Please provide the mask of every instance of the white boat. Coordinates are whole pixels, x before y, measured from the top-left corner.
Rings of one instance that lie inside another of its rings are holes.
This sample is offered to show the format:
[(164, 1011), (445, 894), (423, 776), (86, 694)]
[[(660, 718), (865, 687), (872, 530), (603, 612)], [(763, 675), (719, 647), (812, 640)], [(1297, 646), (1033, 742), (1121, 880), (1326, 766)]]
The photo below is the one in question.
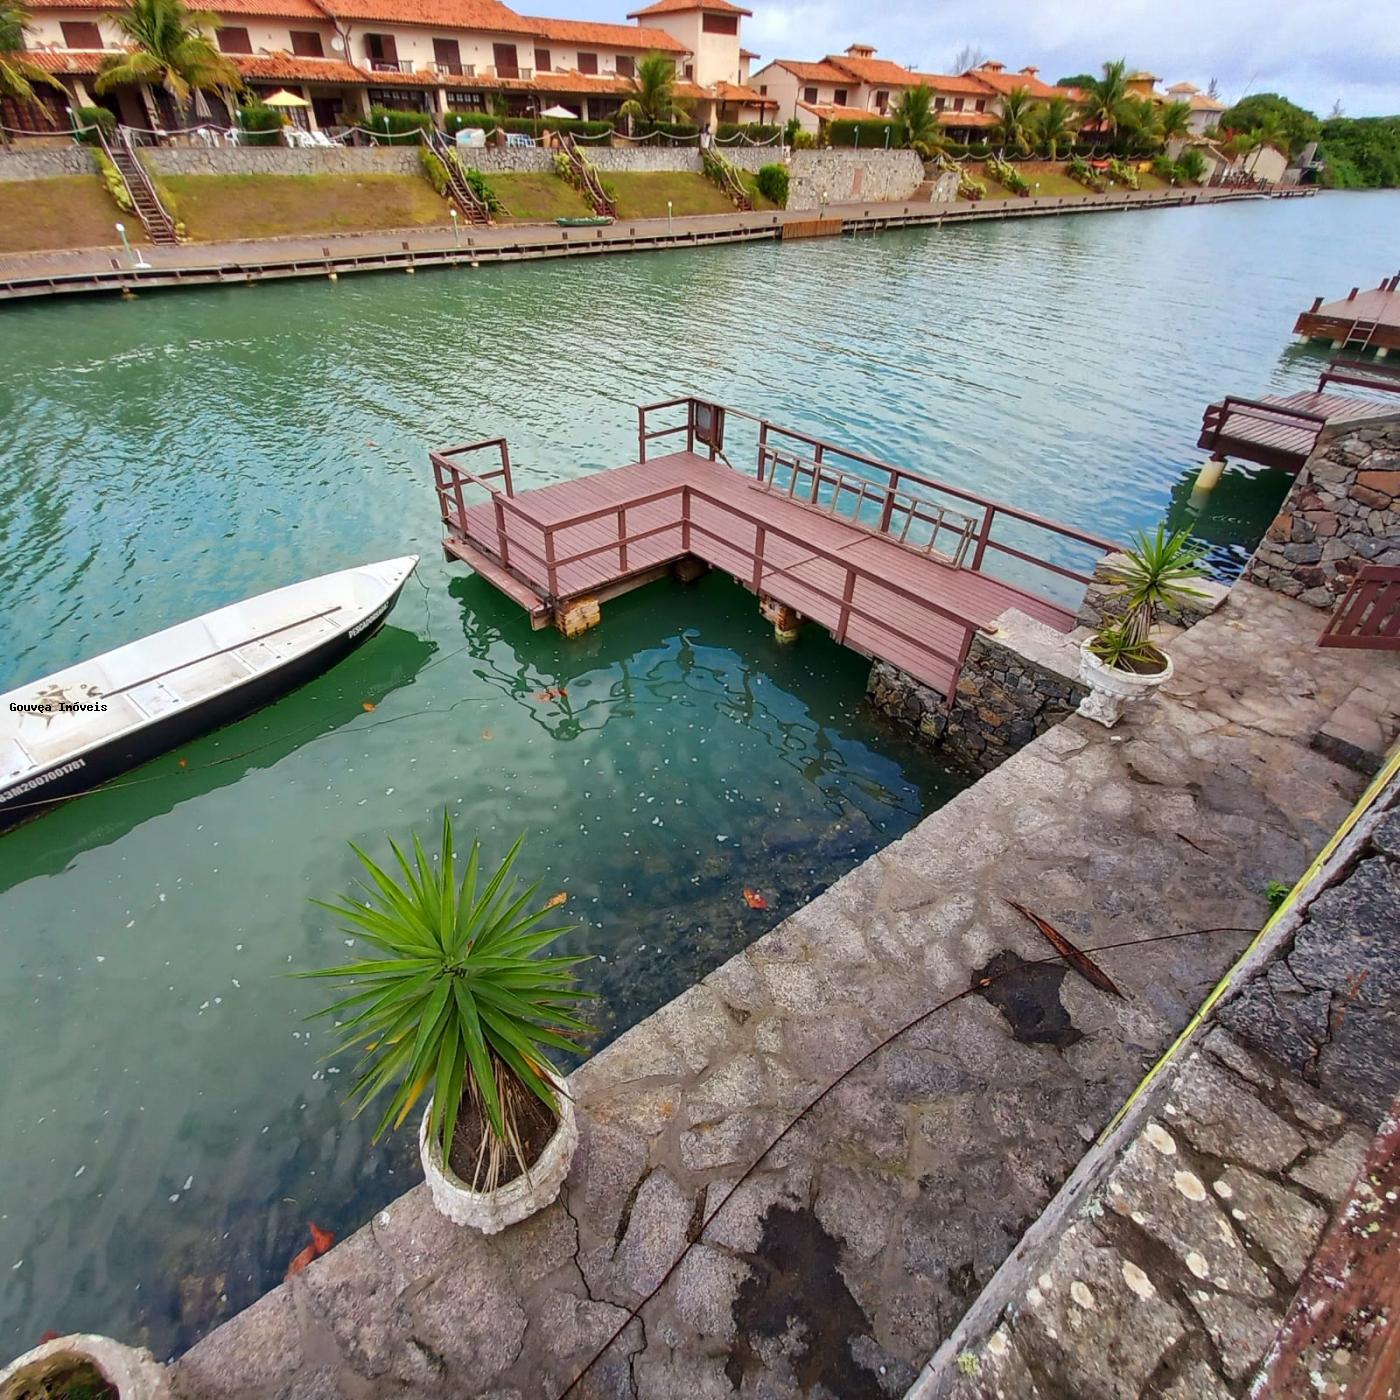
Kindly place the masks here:
[(412, 555), (343, 570), (277, 589), (197, 617), (0, 695), (0, 831), (91, 789), (173, 747), (249, 713), (326, 670), (379, 630), (420, 558)]

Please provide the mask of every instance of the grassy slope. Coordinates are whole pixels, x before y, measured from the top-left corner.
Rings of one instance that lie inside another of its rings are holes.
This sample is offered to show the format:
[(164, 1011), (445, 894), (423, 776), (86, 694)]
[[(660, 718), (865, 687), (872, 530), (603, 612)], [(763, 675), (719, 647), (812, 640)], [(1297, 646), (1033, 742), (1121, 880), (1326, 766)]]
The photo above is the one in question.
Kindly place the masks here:
[(163, 176), (160, 185), (169, 194), (176, 216), (184, 220), (191, 239), (207, 241), (449, 224), (449, 207), (425, 180), (415, 175), (331, 175), (305, 176)]
[(684, 172), (608, 172), (602, 177), (616, 192), (620, 218), (666, 217), (668, 199), (672, 203), (674, 216), (732, 213), (736, 208), (719, 188), (702, 175)]
[(0, 181), (0, 253), (8, 253), (116, 245), (119, 241), (113, 224), (124, 220), (134, 241), (144, 241), (139, 219), (121, 214), (98, 177), (77, 175), (20, 181)]
[(552, 172), (537, 172), (488, 176), (488, 183), (508, 212), (498, 220), (505, 223), (548, 222), (560, 217), (587, 217), (593, 212), (582, 194)]

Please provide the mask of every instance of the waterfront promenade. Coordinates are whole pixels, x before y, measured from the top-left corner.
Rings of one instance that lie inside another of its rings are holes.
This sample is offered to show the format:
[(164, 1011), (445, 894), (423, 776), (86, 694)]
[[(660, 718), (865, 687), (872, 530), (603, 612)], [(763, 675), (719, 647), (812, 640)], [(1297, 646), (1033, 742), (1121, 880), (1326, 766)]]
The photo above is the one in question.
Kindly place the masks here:
[[(559, 1396), (618, 1327), (623, 1335), (571, 1393), (582, 1396), (801, 1395), (819, 1381), (839, 1395), (901, 1395), (1118, 1108), (1268, 915), (1265, 882), (1295, 880), (1355, 803), (1362, 780), (1310, 747), (1311, 738), (1358, 685), (1394, 677), (1392, 656), (1317, 649), (1317, 611), (1245, 582), (1218, 611), (1171, 644), (1177, 678), (1112, 733), (1077, 717), (1052, 730), (583, 1066), (570, 1079), (581, 1109), (582, 1145), (561, 1199), (539, 1216), (493, 1239), (445, 1228), (418, 1186), (343, 1244), (195, 1346), (172, 1371), (181, 1400), (358, 1395)], [(1094, 956), (1124, 994), (1120, 1001), (1044, 958), (1048, 947), (1008, 899), (1043, 915)], [(771, 1152), (768, 1144), (829, 1085), (859, 1063)], [(908, 1023), (960, 993), (962, 997), (864, 1059)], [(637, 1320), (627, 1315), (659, 1288)]]
[[(177, 246), (142, 250), (151, 267), (134, 269), (120, 251), (108, 248), (0, 257), (0, 300), (9, 300), (314, 277), (387, 270), (410, 272), (429, 268), (659, 250), (717, 244), (778, 240), (819, 231), (830, 236), (1005, 219), (1197, 206), (1270, 198), (1256, 191), (1205, 188), (1143, 191), (934, 204), (911, 201), (867, 204), (832, 204), (820, 210), (749, 212), (670, 219), (626, 220), (601, 228), (563, 228), (535, 225), (453, 231), (449, 228)], [(1294, 197), (1314, 192), (1294, 189)]]

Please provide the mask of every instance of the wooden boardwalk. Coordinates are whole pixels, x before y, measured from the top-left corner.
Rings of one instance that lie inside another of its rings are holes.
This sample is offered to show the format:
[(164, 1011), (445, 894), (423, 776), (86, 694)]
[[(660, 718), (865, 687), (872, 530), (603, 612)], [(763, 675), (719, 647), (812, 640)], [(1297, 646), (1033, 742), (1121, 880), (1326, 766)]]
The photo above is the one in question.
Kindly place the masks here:
[[(563, 624), (582, 600), (602, 600), (652, 580), (688, 556), (723, 571), (758, 595), (828, 629), (839, 643), (896, 666), (948, 696), (976, 631), (993, 631), (996, 618), (1012, 606), (1063, 632), (1073, 627), (1073, 611), (1037, 592), (994, 576), (985, 567), (996, 558), (1087, 583), (1089, 572), (1039, 557), (1023, 547), (1026, 536), (1044, 532), (1092, 557), (1114, 547), (1110, 542), (719, 406), (688, 399), (642, 409), (637, 462), (515, 495), (507, 450), (501, 439), (433, 454), (447, 554), (469, 564), (528, 611), (535, 625)], [(758, 426), (756, 472), (751, 475), (728, 464), (724, 448), (736, 422)], [(497, 451), (500, 466), (478, 474), (463, 465), (467, 453)], [(675, 434), (685, 436), (685, 446), (656, 457), (647, 451), (650, 441)], [(686, 421), (653, 432), (655, 414), (680, 410)]]
[(1326, 303), (1318, 296), (1309, 310), (1300, 314), (1294, 328), (1296, 334), (1307, 338), (1330, 341), (1334, 348), (1363, 352), (1373, 350), (1384, 352), (1400, 350), (1400, 272), (1373, 289), (1363, 292), (1354, 286), (1346, 298)]
[(1400, 369), (1369, 362), (1335, 360), (1321, 373), (1317, 390), (1284, 395), (1267, 395), (1257, 399), (1229, 396), (1206, 407), (1198, 445), (1220, 458), (1233, 458), (1297, 474), (1314, 449), (1319, 435), (1326, 426), (1400, 413), (1400, 397), (1389, 399), (1337, 392), (1328, 385), (1362, 388), (1381, 395), (1400, 394)]

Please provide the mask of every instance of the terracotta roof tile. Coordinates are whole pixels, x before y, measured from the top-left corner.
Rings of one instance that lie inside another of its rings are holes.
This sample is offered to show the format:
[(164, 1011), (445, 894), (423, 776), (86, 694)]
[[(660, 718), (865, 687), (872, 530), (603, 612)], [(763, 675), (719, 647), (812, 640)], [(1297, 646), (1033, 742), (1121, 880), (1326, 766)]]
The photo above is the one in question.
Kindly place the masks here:
[(506, 33), (533, 34), (530, 22), (497, 0), (321, 0), (324, 9), (336, 17), (412, 26)]
[(724, 102), (763, 107), (777, 107), (777, 101), (771, 97), (760, 94), (757, 90), (749, 86), (722, 81), (715, 84), (713, 94), (719, 100)]
[(991, 112), (963, 111), (956, 111), (948, 109), (941, 109), (935, 114), (941, 126), (953, 128), (963, 127), (976, 128), (990, 127), (998, 121), (998, 117)]
[(34, 50), (24, 50), (22, 58), (48, 73), (86, 76), (97, 73), (108, 54), (96, 51)]
[(971, 70), (963, 76), (973, 76), (984, 81), (1004, 95), (1016, 89), (1025, 89), (1034, 98), (1044, 101), (1056, 96), (1073, 96), (1075, 89), (1062, 88), (1045, 83), (1036, 76), (1022, 72), (1008, 72), (999, 66), (995, 69), (981, 68)]
[(827, 61), (808, 63), (793, 60), (777, 59), (772, 62), (787, 70), (801, 81), (809, 83), (833, 83), (843, 86), (849, 86), (852, 80), (850, 74)]
[(981, 79), (970, 74), (956, 75), (947, 75), (931, 73), (914, 73), (915, 80), (926, 85), (937, 95), (969, 95), (983, 97), (999, 92), (997, 88)]
[(752, 12), (731, 3), (727, 0), (655, 0), (655, 3), (628, 14), (627, 18), (637, 18), (652, 15), (704, 11), (714, 13), (725, 13), (744, 16), (751, 16)]
[(305, 58), (283, 53), (265, 55), (229, 55), (231, 60), (246, 79), (276, 82), (318, 82), (359, 85), (367, 82), (367, 75), (343, 60)]
[(854, 57), (846, 55), (827, 55), (823, 62), (844, 70), (865, 84), (898, 87), (914, 86), (916, 81), (914, 74), (902, 66), (891, 61), (870, 57)]
[(1200, 111), (1223, 112), (1227, 110), (1226, 105), (1202, 93), (1196, 92), (1189, 96), (1188, 101), (1192, 111)]
[(813, 113), (823, 120), (856, 120), (876, 122), (889, 121), (888, 117), (865, 109), (833, 104), (810, 104), (801, 101), (797, 105)]
[(630, 49), (676, 53), (687, 52), (686, 45), (660, 29), (631, 25), (527, 16), (522, 18), (536, 36), (564, 43), (581, 43)]

